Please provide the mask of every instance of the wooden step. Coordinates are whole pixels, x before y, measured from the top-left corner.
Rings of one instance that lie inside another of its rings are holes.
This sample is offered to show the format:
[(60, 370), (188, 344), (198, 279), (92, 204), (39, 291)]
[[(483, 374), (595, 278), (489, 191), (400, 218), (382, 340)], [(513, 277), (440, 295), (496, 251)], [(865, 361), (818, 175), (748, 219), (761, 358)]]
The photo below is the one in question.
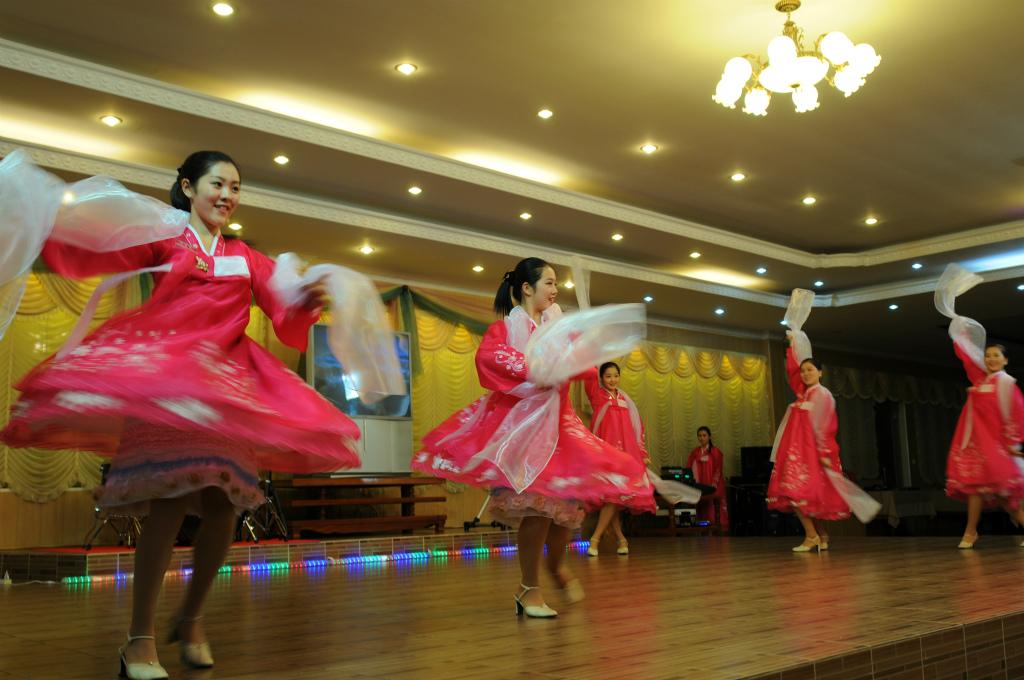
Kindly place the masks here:
[(335, 478), (327, 477), (298, 477), (290, 479), (275, 480), (274, 485), (279, 488), (338, 487), (401, 487), (435, 485), (445, 484), (443, 479), (427, 477), (339, 477)]
[(368, 497), (324, 499), (282, 499), (282, 505), (292, 507), (353, 506), (400, 504), (406, 504), (430, 502), (446, 502), (446, 496), (424, 496), (388, 497)]
[(323, 533), (372, 533), (384, 531), (394, 531), (406, 529), (425, 528), (433, 525), (437, 533), (443, 532), (447, 515), (421, 515), (419, 516), (402, 516), (367, 518), (348, 518), (313, 520), (293, 520), (288, 522), (293, 538), (297, 538), (303, 529), (317, 531)]

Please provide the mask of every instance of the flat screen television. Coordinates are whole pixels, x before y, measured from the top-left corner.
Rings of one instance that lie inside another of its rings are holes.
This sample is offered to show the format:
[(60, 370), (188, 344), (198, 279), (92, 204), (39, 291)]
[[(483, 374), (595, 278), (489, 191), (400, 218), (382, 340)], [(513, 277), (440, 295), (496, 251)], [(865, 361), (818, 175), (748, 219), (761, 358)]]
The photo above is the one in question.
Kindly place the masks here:
[(332, 353), (327, 340), (328, 326), (324, 324), (315, 324), (311, 329), (306, 361), (306, 380), (313, 388), (349, 417), (411, 419), (411, 384), (410, 337), (408, 333), (394, 332), (395, 349), (406, 387), (406, 395), (391, 395), (371, 405), (364, 404), (338, 358)]

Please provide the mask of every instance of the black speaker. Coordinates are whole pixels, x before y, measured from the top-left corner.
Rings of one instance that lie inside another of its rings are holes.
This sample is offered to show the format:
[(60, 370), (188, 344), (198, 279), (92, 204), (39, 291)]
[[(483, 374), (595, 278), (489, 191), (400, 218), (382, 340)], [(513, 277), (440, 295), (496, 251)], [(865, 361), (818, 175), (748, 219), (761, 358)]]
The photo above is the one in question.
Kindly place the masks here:
[(740, 452), (741, 456), (741, 475), (746, 482), (758, 482), (767, 483), (770, 477), (772, 465), (770, 461), (771, 447), (757, 446), (759, 447), (742, 447)]

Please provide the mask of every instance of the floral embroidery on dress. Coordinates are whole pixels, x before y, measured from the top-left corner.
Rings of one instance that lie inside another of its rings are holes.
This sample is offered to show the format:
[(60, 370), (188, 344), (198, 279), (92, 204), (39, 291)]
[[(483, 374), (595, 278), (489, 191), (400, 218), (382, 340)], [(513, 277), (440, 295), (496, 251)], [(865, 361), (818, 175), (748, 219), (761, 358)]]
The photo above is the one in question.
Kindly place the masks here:
[(115, 409), (123, 406), (124, 402), (120, 399), (100, 394), (78, 391), (65, 390), (57, 393), (54, 398), (54, 402), (62, 408), (76, 411), (102, 409)]
[(160, 407), (192, 422), (203, 425), (207, 425), (221, 420), (222, 416), (216, 410), (194, 398), (177, 398), (175, 399), (154, 399), (153, 402)]
[(497, 364), (505, 367), (510, 374), (518, 376), (523, 374), (526, 370), (526, 365), (525, 356), (518, 352), (506, 349), (496, 349), (494, 355)]

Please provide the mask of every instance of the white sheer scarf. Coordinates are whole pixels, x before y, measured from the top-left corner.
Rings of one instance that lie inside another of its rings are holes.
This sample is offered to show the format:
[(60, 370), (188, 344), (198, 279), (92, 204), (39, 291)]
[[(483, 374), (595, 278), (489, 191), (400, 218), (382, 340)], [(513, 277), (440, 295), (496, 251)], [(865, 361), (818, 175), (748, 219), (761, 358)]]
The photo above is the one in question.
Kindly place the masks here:
[(351, 380), (360, 400), (367, 404), (372, 404), (389, 395), (404, 395), (406, 390), (395, 349), (394, 336), (378, 290), (369, 278), (353, 270), (335, 264), (319, 264), (306, 268), (305, 264), (295, 253), (284, 253), (277, 258), (269, 286), (288, 308), (300, 304), (305, 296), (304, 287), (320, 282), (325, 284), (331, 300), (331, 323), (328, 334), (328, 344)]
[[(559, 316), (549, 321), (543, 320), (539, 328), (528, 337), (525, 348), (527, 380), (508, 393), (520, 398), (482, 450), (471, 458), (464, 470), (470, 470), (488, 460), (503, 473), (510, 487), (520, 493), (532, 484), (547, 466), (559, 441), (560, 387), (590, 367), (620, 356), (630, 351), (646, 336), (645, 308), (638, 304), (611, 305)], [(519, 308), (515, 308), (506, 320), (509, 332), (509, 344), (518, 349), (523, 340), (523, 333), (533, 331), (533, 321)]]
[[(112, 252), (177, 236), (185, 229), (190, 215), (150, 197), (134, 193), (109, 177), (91, 177), (69, 185), (34, 165), (23, 150), (18, 149), (7, 155), (0, 163), (0, 254), (0, 339), (4, 334), (18, 308), (32, 264), (39, 256), (47, 239), (70, 244), (95, 252)], [(122, 280), (140, 272), (120, 276)]]

